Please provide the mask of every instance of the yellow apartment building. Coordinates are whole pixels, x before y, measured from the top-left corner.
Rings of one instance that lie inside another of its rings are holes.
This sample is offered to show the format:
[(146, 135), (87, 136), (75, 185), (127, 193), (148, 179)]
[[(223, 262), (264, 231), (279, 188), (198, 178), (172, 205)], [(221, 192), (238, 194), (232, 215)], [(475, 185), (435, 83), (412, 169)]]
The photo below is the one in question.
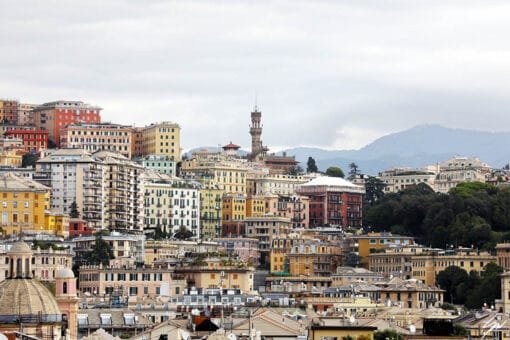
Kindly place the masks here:
[(434, 285), (436, 280), (436, 275), (450, 266), (456, 266), (461, 268), (468, 272), (475, 271), (480, 273), (488, 263), (497, 261), (496, 257), (486, 252), (482, 252), (472, 249), (464, 249), (460, 249), (447, 251), (434, 251), (418, 255), (411, 257), (412, 273), (412, 277), (423, 282), (428, 285)]
[(246, 196), (228, 195), (224, 195), (222, 198), (222, 236), (237, 235), (245, 235), (246, 204)]
[(222, 214), (222, 201), (223, 191), (217, 186), (213, 184), (211, 180), (207, 178), (201, 179), (202, 188), (200, 191), (200, 224), (201, 228), (200, 235), (202, 239), (206, 240), (221, 236)]
[(193, 153), (194, 159), (183, 161), (181, 171), (185, 176), (194, 178), (198, 180), (201, 178), (207, 177), (211, 184), (216, 186), (226, 194), (231, 194), (246, 195), (248, 169), (246, 164), (233, 160), (224, 160), (221, 155), (217, 155), (218, 158), (213, 158), (213, 155), (201, 157), (200, 153)]
[(378, 251), (382, 251), (390, 246), (406, 246), (415, 244), (413, 237), (396, 235), (386, 232), (381, 232), (379, 233), (370, 233), (362, 235), (357, 235), (349, 237), (350, 251), (358, 254), (361, 258), (360, 263), (363, 267), (368, 268), (369, 262), (369, 255), (373, 253), (377, 253)]
[(15, 168), (23, 166), (22, 165), (22, 155), (15, 150), (3, 150), (0, 154), (0, 166), (17, 167)]
[(57, 212), (51, 211), (45, 211), (45, 222), (44, 231), (47, 233), (58, 235), (58, 236), (69, 237), (69, 215)]
[(257, 217), (265, 215), (265, 202), (264, 197), (256, 196), (249, 196), (246, 200), (246, 217)]
[(49, 208), (50, 189), (32, 180), (11, 174), (4, 174), (0, 176), (0, 190), (1, 204), (0, 208), (1, 218), (1, 225), (4, 235), (18, 234), (22, 232), (32, 232), (43, 231), (45, 228), (45, 210)]
[(189, 285), (199, 288), (237, 288), (246, 294), (253, 291), (254, 268), (240, 262), (236, 263), (229, 263), (227, 259), (211, 258), (206, 258), (204, 261), (208, 264), (193, 266), (175, 267), (175, 274), (179, 274), (186, 278)]
[(147, 126), (142, 129), (142, 149), (144, 155), (162, 155), (167, 156), (170, 160), (181, 161), (180, 129), (179, 124), (168, 122), (160, 122), (162, 123), (157, 123)]

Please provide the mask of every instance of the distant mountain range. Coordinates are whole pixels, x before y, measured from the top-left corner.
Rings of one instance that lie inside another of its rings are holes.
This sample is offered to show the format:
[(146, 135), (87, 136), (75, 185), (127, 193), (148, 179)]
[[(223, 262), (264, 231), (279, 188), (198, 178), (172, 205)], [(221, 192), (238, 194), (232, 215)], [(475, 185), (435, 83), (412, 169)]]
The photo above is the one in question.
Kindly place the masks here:
[(510, 161), (510, 150), (507, 146), (510, 140), (510, 132), (487, 132), (471, 130), (446, 128), (438, 125), (420, 125), (410, 129), (384, 136), (358, 150), (327, 150), (316, 148), (299, 147), (285, 150), (288, 155), (295, 155), (297, 160), (301, 161), (301, 166), (305, 167), (309, 156), (315, 159), (319, 170), (324, 170), (330, 166), (338, 166), (347, 172), (351, 162), (355, 162), (363, 174), (376, 174), (380, 171), (394, 167), (421, 167), (442, 162), (454, 156), (478, 157), (483, 161), (496, 168), (501, 168)]
[[(446, 128), (438, 125), (420, 125), (410, 129), (384, 136), (358, 150), (329, 150), (307, 147), (299, 147), (283, 150), (289, 155), (295, 155), (301, 166), (305, 169), (309, 155), (315, 159), (319, 170), (324, 171), (330, 166), (337, 166), (341, 168), (347, 173), (349, 168), (349, 164), (353, 162), (357, 164), (362, 173), (374, 175), (383, 170), (395, 167), (420, 167), (440, 163), (454, 156), (478, 157), (483, 161), (494, 167), (499, 168), (510, 162), (510, 147), (506, 147), (510, 140), (510, 132), (487, 132), (471, 130)], [(204, 149), (217, 151), (219, 147), (200, 147), (189, 152)], [(239, 150), (245, 155), (246, 151)]]

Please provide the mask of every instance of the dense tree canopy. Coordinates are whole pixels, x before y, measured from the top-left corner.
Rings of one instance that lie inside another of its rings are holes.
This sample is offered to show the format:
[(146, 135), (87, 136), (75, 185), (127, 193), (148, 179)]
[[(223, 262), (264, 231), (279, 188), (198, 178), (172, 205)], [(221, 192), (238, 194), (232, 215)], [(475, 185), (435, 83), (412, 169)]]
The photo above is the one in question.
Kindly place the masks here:
[(315, 159), (311, 157), (309, 157), (307, 163), (307, 167), (306, 172), (309, 173), (314, 173), (318, 172), (318, 167), (317, 167)]
[(111, 245), (100, 236), (96, 236), (95, 242), (90, 252), (86, 253), (84, 257), (85, 262), (89, 264), (99, 264), (108, 265), (110, 260), (115, 258)]
[(342, 169), (338, 167), (332, 167), (334, 166), (327, 168), (326, 173), (326, 175), (333, 177), (339, 177), (344, 178), (344, 173)]
[(471, 246), (482, 249), (493, 249), (496, 243), (505, 240), (510, 240), (510, 188), (498, 188), (492, 185), (476, 182), (459, 184), (447, 194), (436, 193), (427, 185), (423, 183), (397, 193), (387, 194), (376, 200), (372, 206), (366, 206), (364, 217), (364, 226), (370, 226), (373, 231), (388, 231), (416, 237), (419, 242), (429, 246), (444, 248), (448, 245), (461, 246)]
[(480, 276), (477, 272), (472, 271), (468, 274), (464, 269), (456, 266), (451, 266), (438, 273), (436, 277), (436, 282), (441, 288), (446, 290), (445, 299), (456, 304), (462, 304), (469, 309), (481, 309), (484, 304), (488, 306), (493, 305), (495, 300), (500, 298), (501, 290), (499, 275), (503, 272), (503, 268), (494, 263), (488, 263), (485, 267)]

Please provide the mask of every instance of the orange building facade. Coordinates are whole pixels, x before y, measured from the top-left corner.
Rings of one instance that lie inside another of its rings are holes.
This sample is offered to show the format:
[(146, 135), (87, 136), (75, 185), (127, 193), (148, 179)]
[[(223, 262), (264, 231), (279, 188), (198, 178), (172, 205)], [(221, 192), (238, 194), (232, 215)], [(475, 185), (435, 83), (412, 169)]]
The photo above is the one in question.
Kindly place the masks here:
[(90, 105), (80, 101), (57, 101), (43, 104), (34, 108), (33, 112), (34, 122), (38, 129), (46, 130), (48, 133), (48, 139), (53, 142), (54, 142), (57, 147), (60, 147), (61, 130), (68, 125), (75, 124), (79, 122), (86, 123), (101, 123), (101, 117), (100, 113), (102, 108)]
[(5, 132), (4, 136), (8, 138), (12, 138), (21, 139), (23, 143), (23, 151), (30, 153), (37, 153), (44, 149), (48, 149), (48, 132), (43, 130), (24, 130), (10, 130)]

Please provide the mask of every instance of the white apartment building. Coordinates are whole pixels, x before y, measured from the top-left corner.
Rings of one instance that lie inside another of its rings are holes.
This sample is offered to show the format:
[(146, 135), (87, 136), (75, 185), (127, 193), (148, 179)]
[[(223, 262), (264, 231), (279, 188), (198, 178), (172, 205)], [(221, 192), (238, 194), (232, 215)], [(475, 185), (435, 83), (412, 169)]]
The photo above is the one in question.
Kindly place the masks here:
[(82, 149), (59, 149), (52, 152), (38, 161), (36, 165), (36, 173), (34, 179), (51, 188), (50, 208), (61, 213), (69, 213), (71, 204), (76, 201), (80, 213), (80, 217), (89, 222), (90, 226), (98, 230), (103, 229), (122, 231), (143, 231), (143, 197), (142, 178), (144, 170), (141, 166), (131, 161), (119, 154), (107, 151), (102, 151), (92, 154)]
[(417, 168), (393, 168), (379, 173), (379, 176), (385, 185), (384, 192), (387, 193), (394, 193), (417, 185), (423, 182), (433, 188), (436, 176), (436, 172), (429, 170)]
[(69, 213), (71, 204), (76, 202), (81, 217), (89, 221), (93, 227), (100, 228), (104, 225), (103, 217), (105, 196), (104, 191), (106, 186), (104, 173), (105, 169), (99, 160), (95, 158), (85, 150), (75, 149), (60, 149), (53, 152), (37, 161), (34, 179), (43, 184), (51, 188), (50, 209), (60, 213)]
[(464, 157), (456, 156), (444, 162), (439, 165), (439, 173), (434, 184), (434, 190), (443, 193), (447, 193), (452, 188), (457, 186), (458, 184), (466, 182), (485, 182), (493, 169), (488, 164), (483, 162), (479, 159), (474, 157)]
[(145, 169), (140, 165), (128, 159), (120, 154), (108, 151), (99, 151), (92, 155), (101, 161), (105, 169), (105, 199), (106, 208), (104, 214), (105, 225), (108, 229), (122, 232), (129, 231), (142, 232), (144, 215), (143, 204), (143, 176)]
[(267, 175), (257, 176), (253, 178), (248, 178), (247, 191), (247, 195), (258, 195), (262, 196), (275, 194), (280, 195), (293, 195), (298, 187), (300, 185), (309, 182), (312, 178), (309, 176), (298, 176), (278, 174), (269, 174)]
[(148, 234), (154, 233), (158, 228), (161, 230), (174, 235), (181, 227), (184, 227), (192, 232), (194, 238), (200, 238), (200, 186), (198, 182), (186, 180), (155, 172), (146, 173), (144, 187), (144, 210), (145, 208), (144, 232)]

